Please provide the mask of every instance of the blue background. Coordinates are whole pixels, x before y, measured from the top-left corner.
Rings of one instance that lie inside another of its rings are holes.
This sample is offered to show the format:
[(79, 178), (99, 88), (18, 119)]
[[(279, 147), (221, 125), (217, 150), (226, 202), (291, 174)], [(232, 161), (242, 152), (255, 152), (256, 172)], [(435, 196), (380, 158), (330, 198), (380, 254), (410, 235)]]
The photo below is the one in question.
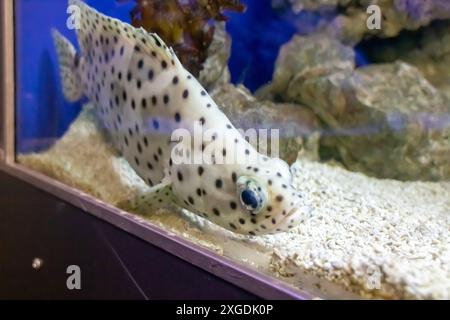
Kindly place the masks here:
[[(66, 102), (62, 94), (56, 55), (50, 32), (51, 28), (56, 28), (77, 46), (74, 32), (67, 29), (67, 0), (16, 0), (16, 52), (17, 150), (21, 152), (39, 151), (49, 147), (55, 140), (62, 135), (79, 112), (84, 101), (72, 104)], [(252, 90), (270, 81), (272, 77), (274, 63), (278, 54), (279, 47), (290, 39), (295, 32), (306, 33), (315, 28), (319, 17), (319, 13), (303, 12), (297, 16), (288, 10), (278, 12), (271, 9), (271, 0), (243, 0), (247, 7), (245, 14), (227, 13), (230, 18), (227, 28), (233, 39), (232, 54), (229, 64), (233, 83), (243, 83)], [(124, 21), (130, 21), (130, 11), (136, 4), (132, 1), (120, 3), (115, 0), (87, 0), (86, 2), (101, 12)], [(331, 19), (333, 13), (325, 13)]]

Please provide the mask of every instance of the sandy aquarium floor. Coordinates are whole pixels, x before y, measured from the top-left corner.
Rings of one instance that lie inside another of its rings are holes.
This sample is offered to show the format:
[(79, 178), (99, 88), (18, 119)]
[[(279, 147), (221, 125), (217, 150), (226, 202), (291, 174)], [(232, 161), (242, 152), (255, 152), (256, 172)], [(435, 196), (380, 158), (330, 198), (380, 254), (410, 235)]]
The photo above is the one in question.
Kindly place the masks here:
[[(301, 225), (287, 233), (257, 237), (238, 236), (187, 212), (181, 213), (166, 212), (150, 213), (146, 219), (227, 257), (272, 275), (322, 298), (347, 298), (354, 297), (395, 298), (450, 299), (450, 183), (404, 182), (374, 179), (333, 166), (299, 159), (293, 166), (295, 173), (295, 184), (303, 196), (302, 209), (310, 215)], [(86, 107), (65, 135), (46, 152), (39, 154), (19, 155), (19, 162), (82, 190), (111, 204), (117, 204), (129, 197), (134, 193), (147, 187), (134, 173), (123, 159), (119, 158), (105, 142), (95, 122), (90, 105)]]

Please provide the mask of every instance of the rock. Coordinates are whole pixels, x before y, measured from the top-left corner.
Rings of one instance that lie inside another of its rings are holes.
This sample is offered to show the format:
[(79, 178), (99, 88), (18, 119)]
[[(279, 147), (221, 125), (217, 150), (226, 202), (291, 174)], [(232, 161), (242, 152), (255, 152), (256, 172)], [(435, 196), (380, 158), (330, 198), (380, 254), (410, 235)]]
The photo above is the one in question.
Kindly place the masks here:
[[(434, 20), (450, 18), (450, 2), (447, 0), (390, 0), (376, 1), (358, 0), (354, 1), (344, 0), (320, 0), (316, 1), (308, 0), (289, 0), (293, 11), (297, 13), (303, 10), (312, 10), (316, 11), (324, 9), (338, 8), (342, 14), (337, 15), (335, 19), (327, 29), (328, 34), (338, 38), (345, 43), (349, 44), (353, 44), (357, 43), (366, 36), (389, 37), (395, 37), (403, 30), (416, 30), (421, 27), (429, 25)], [(382, 14), (381, 29), (369, 30), (366, 23), (368, 16), (366, 11), (368, 6), (373, 3), (379, 6)], [(279, 6), (280, 0), (273, 0), (275, 6)]]
[(286, 44), (281, 48), (275, 64), (275, 70), (271, 87), (272, 93), (276, 95), (284, 93), (291, 82), (294, 81), (322, 76), (342, 70), (352, 70), (354, 67), (354, 53), (352, 48), (341, 45), (339, 41), (320, 35), (314, 35), (307, 38), (299, 36), (294, 36), (291, 41)]
[(208, 57), (204, 64), (199, 76), (199, 81), (208, 91), (218, 84), (227, 83), (230, 81), (230, 75), (228, 67), (228, 62), (231, 52), (231, 38), (227, 33), (225, 29), (225, 23), (216, 23), (216, 25), (213, 40), (208, 49)]
[[(308, 142), (311, 137), (312, 133), (319, 130), (319, 122), (316, 116), (309, 110), (303, 106), (295, 104), (283, 103), (274, 103), (270, 101), (259, 101), (242, 85), (237, 87), (231, 84), (226, 84), (216, 88), (211, 94), (212, 97), (236, 127), (245, 131), (249, 129), (279, 129), (279, 135), (280, 139), (279, 148), (279, 153), (280, 157), (289, 163), (294, 162), (297, 158), (299, 151), (306, 157), (318, 159), (317, 148), (318, 139), (316, 137), (314, 142)], [(267, 144), (267, 150), (264, 145), (260, 151), (271, 153), (271, 145), (270, 133), (268, 133), (269, 141)]]
[(339, 5), (341, 6), (348, 5), (351, 0), (272, 0), (272, 7), (278, 8), (291, 5), (293, 12), (298, 13), (304, 10), (317, 10), (328, 7), (335, 7)]
[[(345, 56), (350, 48), (334, 41), (314, 36), (310, 38), (297, 37), (282, 48), (275, 73), (273, 90), (288, 88), (283, 92), (275, 91), (286, 100), (308, 106), (328, 125), (330, 130), (322, 134), (328, 147), (334, 145), (339, 152), (340, 157), (347, 168), (381, 178), (391, 178), (403, 180), (445, 180), (450, 178), (450, 106), (443, 95), (428, 81), (418, 69), (408, 64), (400, 62), (376, 65), (354, 70), (350, 67), (340, 68), (343, 64), (340, 57)], [(324, 47), (336, 45), (327, 58)], [(290, 55), (299, 57), (295, 60), (281, 58)], [(327, 61), (325, 69), (320, 63), (321, 59)], [(277, 85), (277, 79), (283, 79), (282, 86)], [(320, 72), (308, 72), (304, 77), (305, 69)], [(305, 60), (303, 69), (298, 67), (302, 64), (301, 59)], [(324, 52), (320, 59), (315, 58), (317, 51), (320, 56)], [(297, 75), (291, 70), (297, 70)]]
[[(368, 49), (363, 50), (369, 55), (369, 60), (377, 63), (401, 60), (417, 67), (430, 82), (445, 95), (450, 103), (450, 68), (446, 68), (442, 66), (450, 65), (450, 21), (439, 21), (430, 26), (413, 33), (412, 32), (404, 34), (392, 40), (380, 40), (376, 41), (370, 40), (366, 41), (363, 46)], [(371, 50), (374, 46), (378, 50)]]

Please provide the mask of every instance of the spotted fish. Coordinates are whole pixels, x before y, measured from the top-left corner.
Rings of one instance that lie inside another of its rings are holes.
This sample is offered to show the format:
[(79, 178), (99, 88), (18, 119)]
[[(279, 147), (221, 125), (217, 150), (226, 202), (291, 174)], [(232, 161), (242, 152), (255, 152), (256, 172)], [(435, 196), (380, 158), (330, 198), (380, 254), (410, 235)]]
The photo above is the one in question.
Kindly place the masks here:
[[(288, 230), (303, 220), (305, 214), (296, 206), (301, 197), (291, 185), (292, 177), (289, 167), (284, 161), (259, 154), (230, 122), (201, 85), (181, 64), (172, 49), (167, 47), (159, 36), (104, 15), (79, 0), (70, 0), (69, 4), (79, 7), (80, 18), (77, 36), (81, 51), (77, 53), (73, 45), (57, 31), (53, 29), (53, 37), (58, 53), (64, 94), (67, 100), (73, 102), (85, 96), (96, 106), (96, 114), (106, 130), (114, 146), (124, 157), (135, 171), (151, 188), (130, 201), (129, 205), (150, 212), (156, 208), (174, 205), (182, 207), (234, 232), (249, 235), (258, 235)], [(210, 133), (208, 138), (205, 134), (201, 143), (194, 143), (182, 135), (174, 140), (174, 134), (177, 130), (194, 135), (196, 128)], [(204, 161), (175, 161), (174, 157), (183, 153), (192, 158), (200, 156)], [(218, 161), (218, 156), (227, 159), (231, 156), (241, 161)]]

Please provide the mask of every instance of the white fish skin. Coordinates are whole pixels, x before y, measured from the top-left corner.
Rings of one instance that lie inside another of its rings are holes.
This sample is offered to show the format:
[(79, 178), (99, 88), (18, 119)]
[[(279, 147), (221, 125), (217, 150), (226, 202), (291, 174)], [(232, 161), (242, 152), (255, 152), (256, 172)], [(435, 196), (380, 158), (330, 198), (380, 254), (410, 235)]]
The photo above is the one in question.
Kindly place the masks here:
[[(81, 53), (77, 54), (71, 44), (55, 30), (53, 34), (59, 57), (65, 97), (71, 101), (75, 101), (84, 95), (95, 104), (98, 116), (110, 135), (114, 144), (140, 177), (150, 185), (155, 194), (163, 194), (167, 197), (155, 196), (148, 202), (173, 201), (177, 204), (204, 217), (225, 228), (241, 234), (257, 235), (282, 231), (292, 228), (303, 220), (304, 216), (297, 206), (301, 197), (291, 185), (292, 176), (287, 163), (277, 158), (269, 158), (260, 154), (245, 140), (198, 82), (181, 64), (172, 50), (156, 35), (133, 27), (116, 19), (103, 15), (79, 0), (69, 0), (70, 5), (79, 6), (81, 14), (81, 27), (77, 32)], [(243, 159), (252, 159), (251, 164), (233, 161), (225, 164), (185, 164), (172, 162), (176, 143), (170, 141), (174, 129), (185, 129), (194, 135), (194, 123), (198, 123), (205, 130), (214, 130), (213, 136), (202, 147), (184, 141), (184, 146), (193, 147), (192, 156), (202, 156), (207, 159), (214, 158), (213, 154), (233, 155)]]

